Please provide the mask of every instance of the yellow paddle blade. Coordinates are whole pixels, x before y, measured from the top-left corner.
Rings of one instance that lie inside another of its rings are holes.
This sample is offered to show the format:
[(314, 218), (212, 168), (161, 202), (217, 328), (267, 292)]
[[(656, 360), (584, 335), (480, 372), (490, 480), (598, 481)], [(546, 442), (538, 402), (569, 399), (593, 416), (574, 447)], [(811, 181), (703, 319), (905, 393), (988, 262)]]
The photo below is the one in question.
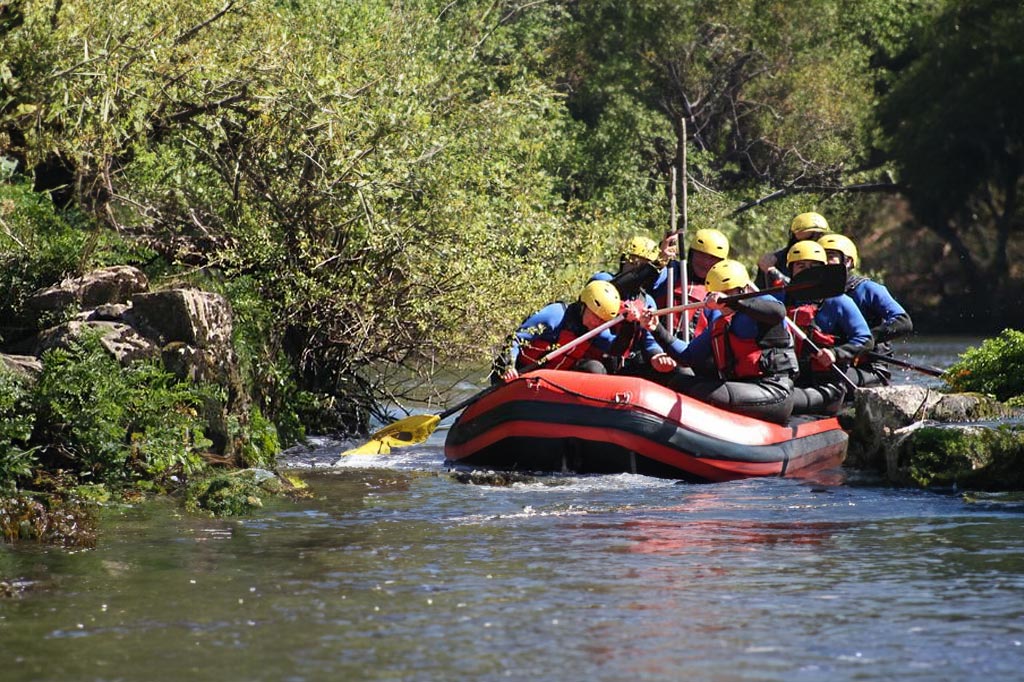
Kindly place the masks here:
[(402, 447), (414, 445), (421, 443), (428, 439), (440, 421), (438, 415), (413, 415), (395, 422), (371, 435), (370, 440), (363, 445), (343, 452), (341, 456), (355, 454), (388, 454), (392, 447)]

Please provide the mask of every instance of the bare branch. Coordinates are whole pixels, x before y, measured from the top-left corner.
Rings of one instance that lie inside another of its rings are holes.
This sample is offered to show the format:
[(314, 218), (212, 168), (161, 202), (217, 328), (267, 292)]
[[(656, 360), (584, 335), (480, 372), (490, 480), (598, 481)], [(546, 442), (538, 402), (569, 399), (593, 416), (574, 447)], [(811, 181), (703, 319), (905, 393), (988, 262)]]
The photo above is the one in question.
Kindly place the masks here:
[(203, 29), (216, 21), (230, 11), (235, 4), (235, 0), (228, 0), (224, 7), (216, 13), (204, 21), (188, 29), (175, 38), (174, 43), (175, 46), (180, 46), (186, 43), (196, 36)]
[(775, 191), (761, 198), (745, 203), (733, 210), (732, 215), (737, 215), (755, 207), (786, 196), (805, 193), (837, 194), (849, 192), (854, 193), (904, 193), (907, 188), (899, 184), (888, 182), (880, 182), (878, 183), (862, 183), (844, 186), (834, 185), (791, 185)]

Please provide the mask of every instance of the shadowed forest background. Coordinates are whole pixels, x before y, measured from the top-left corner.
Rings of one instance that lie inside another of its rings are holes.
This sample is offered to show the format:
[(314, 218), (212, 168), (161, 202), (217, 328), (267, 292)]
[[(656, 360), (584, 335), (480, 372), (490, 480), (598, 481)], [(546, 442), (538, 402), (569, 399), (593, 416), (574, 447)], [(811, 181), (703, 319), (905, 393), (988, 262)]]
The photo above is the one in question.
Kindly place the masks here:
[(686, 120), (689, 228), (716, 227), (731, 237), (735, 256), (747, 264), (785, 242), (793, 215), (813, 209), (859, 244), (865, 271), (880, 276), (911, 313), (918, 331), (988, 334), (1023, 325), (1024, 133), (1024, 15), (1017, 0), (811, 0), (800, 4), (759, 0), (426, 1), (148, 0), (0, 0), (0, 343), (14, 344), (28, 327), (23, 302), (32, 291), (99, 266), (126, 263), (142, 268), (158, 286), (193, 284), (228, 296), (235, 312), (235, 345), (243, 362), (246, 388), (288, 444), (298, 433), (359, 429), (386, 399), (433, 396), (447, 387), (423, 382), (442, 370), (485, 367), (500, 341), (525, 315), (548, 301), (574, 296), (591, 272), (612, 265), (622, 238), (640, 231), (656, 238), (667, 230), (669, 168), (676, 162), (681, 120)]

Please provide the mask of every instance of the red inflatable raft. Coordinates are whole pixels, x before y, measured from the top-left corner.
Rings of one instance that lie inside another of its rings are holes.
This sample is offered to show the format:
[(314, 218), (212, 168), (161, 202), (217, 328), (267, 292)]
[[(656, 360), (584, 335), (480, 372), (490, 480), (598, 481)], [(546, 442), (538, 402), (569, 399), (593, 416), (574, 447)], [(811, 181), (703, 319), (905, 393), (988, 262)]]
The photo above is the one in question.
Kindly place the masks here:
[(503, 470), (579, 473), (634, 473), (695, 481), (723, 481), (754, 476), (801, 476), (817, 470), (839, 466), (846, 456), (847, 436), (835, 418), (794, 417), (785, 427), (725, 411), (643, 379), (541, 369), (508, 383), (466, 408), (446, 435), (445, 452), (448, 463)]

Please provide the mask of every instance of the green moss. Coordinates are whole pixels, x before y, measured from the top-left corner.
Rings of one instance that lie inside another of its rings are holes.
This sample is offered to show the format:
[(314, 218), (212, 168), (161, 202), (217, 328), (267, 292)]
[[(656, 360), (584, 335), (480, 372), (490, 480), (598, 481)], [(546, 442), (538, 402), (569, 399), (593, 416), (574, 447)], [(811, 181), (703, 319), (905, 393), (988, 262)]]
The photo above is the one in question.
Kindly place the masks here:
[(997, 428), (957, 429), (933, 427), (925, 427), (914, 433), (910, 443), (901, 455), (900, 464), (912, 481), (922, 486), (954, 486), (982, 490), (1024, 490), (1024, 425), (1002, 425)]

